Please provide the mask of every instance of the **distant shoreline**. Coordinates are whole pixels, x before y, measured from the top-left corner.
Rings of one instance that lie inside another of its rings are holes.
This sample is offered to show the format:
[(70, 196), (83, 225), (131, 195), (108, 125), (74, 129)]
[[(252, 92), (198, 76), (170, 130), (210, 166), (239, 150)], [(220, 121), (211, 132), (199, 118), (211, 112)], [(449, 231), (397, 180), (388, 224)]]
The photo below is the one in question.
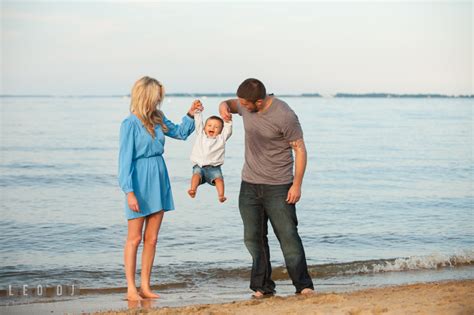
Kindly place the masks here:
[[(363, 93), (359, 94), (353, 93), (337, 93), (333, 95), (322, 95), (318, 93), (303, 93), (301, 94), (276, 94), (280, 97), (296, 97), (319, 98), (454, 98), (469, 99), (474, 98), (474, 94), (468, 95), (456, 95), (434, 94), (406, 94), (384, 93)], [(131, 95), (18, 95), (6, 94), (4, 95), (0, 95), (0, 98), (119, 98), (128, 97)], [(167, 93), (167, 97), (235, 97), (235, 93)]]

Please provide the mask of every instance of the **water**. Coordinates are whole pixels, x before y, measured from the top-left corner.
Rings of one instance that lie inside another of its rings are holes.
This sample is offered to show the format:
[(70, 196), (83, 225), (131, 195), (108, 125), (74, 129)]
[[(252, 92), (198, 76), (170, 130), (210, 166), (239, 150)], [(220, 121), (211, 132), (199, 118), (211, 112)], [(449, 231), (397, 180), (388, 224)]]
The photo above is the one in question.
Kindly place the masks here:
[[(309, 158), (304, 183), (302, 200), (298, 204), (299, 230), (304, 244), (309, 265), (317, 286), (328, 285), (342, 276), (348, 284), (356, 277), (398, 271), (451, 268), (450, 277), (474, 277), (471, 269), (464, 267), (474, 264), (472, 99), (401, 99), (305, 98), (293, 97), (286, 99), (298, 115), (302, 124)], [(122, 250), (127, 230), (123, 207), (123, 197), (116, 180), (119, 125), (128, 114), (129, 99), (118, 97), (44, 97), (2, 97), (1, 102), (1, 145), (0, 182), (2, 215), (0, 219), (0, 290), (4, 293), (8, 286), (78, 284), (82, 290), (123, 290), (125, 283), (123, 272)], [(160, 234), (152, 282), (166, 293), (177, 289), (188, 290), (205, 287), (217, 280), (235, 281), (246, 292), (251, 261), (242, 241), (243, 230), (237, 204), (243, 155), (243, 127), (240, 117), (234, 117), (234, 134), (228, 142), (224, 172), (228, 202), (220, 204), (214, 187), (200, 186), (196, 199), (189, 199), (187, 192), (192, 169), (189, 159), (193, 137), (185, 142), (167, 139), (165, 154), (174, 194), (176, 211), (166, 213)], [(179, 121), (192, 102), (192, 98), (172, 97), (166, 100), (163, 110), (170, 120)], [(287, 281), (282, 255), (274, 234), (270, 232), (271, 257), (276, 279)], [(204, 98), (205, 116), (217, 113), (218, 98)]]

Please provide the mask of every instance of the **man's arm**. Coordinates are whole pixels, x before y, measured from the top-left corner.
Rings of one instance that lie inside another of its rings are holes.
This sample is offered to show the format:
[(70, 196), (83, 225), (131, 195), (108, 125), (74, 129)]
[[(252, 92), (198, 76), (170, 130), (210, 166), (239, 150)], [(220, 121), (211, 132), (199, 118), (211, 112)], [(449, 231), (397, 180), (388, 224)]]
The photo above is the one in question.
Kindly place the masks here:
[(224, 121), (230, 121), (233, 113), (238, 113), (238, 99), (230, 99), (228, 100), (222, 101), (219, 106), (219, 112)]
[(289, 203), (296, 203), (300, 200), (301, 194), (301, 188), (306, 167), (307, 161), (307, 153), (305, 145), (303, 138), (297, 140), (289, 142), (295, 154), (295, 172), (294, 176), (293, 185), (290, 187), (286, 201)]

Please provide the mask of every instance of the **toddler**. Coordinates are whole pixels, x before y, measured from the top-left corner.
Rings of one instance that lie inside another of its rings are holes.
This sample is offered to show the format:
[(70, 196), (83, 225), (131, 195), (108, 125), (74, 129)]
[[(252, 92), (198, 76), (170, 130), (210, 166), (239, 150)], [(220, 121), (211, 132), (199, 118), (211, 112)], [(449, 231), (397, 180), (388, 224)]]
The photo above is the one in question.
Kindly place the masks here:
[(191, 160), (193, 164), (193, 173), (191, 181), (191, 187), (187, 193), (194, 199), (198, 186), (207, 182), (211, 185), (216, 186), (219, 201), (223, 202), (227, 200), (224, 194), (224, 183), (221, 166), (224, 162), (225, 144), (232, 134), (232, 121), (224, 122), (219, 116), (212, 116), (207, 119), (204, 125), (201, 111), (196, 110), (194, 118), (195, 120), (196, 137), (191, 156)]

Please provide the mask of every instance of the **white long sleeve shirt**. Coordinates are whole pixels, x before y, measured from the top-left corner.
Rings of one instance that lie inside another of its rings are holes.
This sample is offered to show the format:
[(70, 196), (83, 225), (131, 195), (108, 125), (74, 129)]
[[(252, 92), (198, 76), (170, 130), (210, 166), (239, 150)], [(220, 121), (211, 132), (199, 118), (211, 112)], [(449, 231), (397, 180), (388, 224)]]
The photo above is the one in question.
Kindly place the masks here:
[(202, 113), (197, 110), (194, 116), (195, 122), (196, 137), (190, 158), (193, 164), (201, 167), (209, 165), (214, 166), (222, 165), (224, 162), (225, 148), (225, 144), (232, 134), (232, 122), (225, 122), (221, 133), (214, 138), (208, 137), (204, 130), (204, 123), (202, 117)]

